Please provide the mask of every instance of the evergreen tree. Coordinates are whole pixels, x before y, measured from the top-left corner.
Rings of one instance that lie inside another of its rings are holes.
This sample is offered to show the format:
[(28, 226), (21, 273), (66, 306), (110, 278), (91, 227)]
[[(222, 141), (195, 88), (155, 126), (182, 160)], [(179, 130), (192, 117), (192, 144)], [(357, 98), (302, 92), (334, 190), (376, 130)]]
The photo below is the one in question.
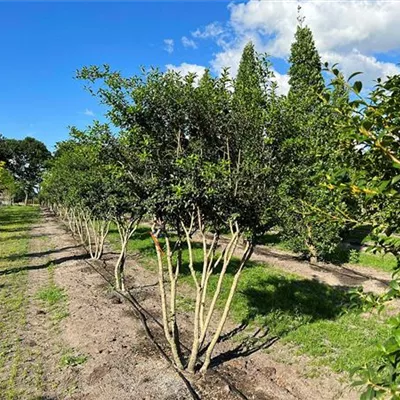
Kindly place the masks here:
[[(251, 141), (255, 136), (259, 136), (263, 134), (263, 125), (265, 113), (264, 106), (265, 94), (262, 90), (262, 66), (255, 52), (254, 45), (250, 42), (245, 46), (239, 66), (238, 73), (234, 83), (234, 92), (232, 100), (232, 106), (233, 116), (232, 121), (233, 125), (232, 134), (236, 137), (238, 141), (242, 142), (249, 139), (250, 141), (249, 145), (251, 146)], [(230, 156), (239, 156), (237, 153)]]
[[(273, 76), (268, 59), (259, 55), (255, 50), (253, 43), (249, 42), (244, 48), (239, 66), (238, 73), (234, 83), (234, 91), (232, 101), (232, 133), (234, 140), (241, 152), (229, 155), (236, 158), (235, 164), (239, 166), (238, 173), (238, 183), (244, 185), (249, 178), (249, 172), (254, 164), (258, 163), (266, 168), (266, 174), (262, 174), (264, 179), (251, 187), (255, 190), (251, 197), (254, 201), (253, 205), (248, 204), (243, 210), (248, 210), (250, 219), (252, 213), (258, 219), (261, 214), (263, 222), (260, 233), (276, 224), (276, 213), (273, 205), (276, 198), (276, 173), (274, 163), (274, 148), (272, 144), (277, 133), (270, 127), (276, 127), (276, 123), (272, 123), (277, 98), (274, 85), (271, 80)], [(256, 148), (253, 143), (263, 143), (263, 148)], [(263, 206), (259, 209), (254, 209), (254, 205)]]
[(291, 53), (289, 59), (291, 65), (288, 73), (290, 78), (289, 81), (290, 86), (289, 97), (299, 95), (304, 98), (307, 95), (312, 94), (316, 94), (322, 91), (324, 87), (324, 82), (321, 70), (321, 60), (315, 44), (311, 30), (308, 26), (303, 26), (301, 22), (297, 28), (294, 41), (291, 47)]
[(323, 190), (321, 183), (325, 181), (330, 169), (337, 160), (333, 158), (339, 153), (333, 151), (340, 145), (340, 137), (332, 126), (333, 113), (325, 106), (321, 95), (324, 89), (324, 82), (319, 54), (314, 43), (311, 30), (306, 26), (302, 26), (302, 20), (297, 29), (294, 42), (291, 48), (289, 76), (290, 90), (287, 98), (286, 111), (286, 119), (289, 124), (289, 129), (287, 137), (283, 145), (283, 151), (286, 156), (283, 182), (280, 187), (282, 200), (280, 225), (282, 225), (284, 235), (289, 241), (293, 249), (301, 252), (313, 261), (326, 257), (333, 252), (340, 241), (341, 226), (338, 222), (331, 220), (323, 220), (309, 207), (317, 204), (325, 209), (337, 206), (339, 199)]

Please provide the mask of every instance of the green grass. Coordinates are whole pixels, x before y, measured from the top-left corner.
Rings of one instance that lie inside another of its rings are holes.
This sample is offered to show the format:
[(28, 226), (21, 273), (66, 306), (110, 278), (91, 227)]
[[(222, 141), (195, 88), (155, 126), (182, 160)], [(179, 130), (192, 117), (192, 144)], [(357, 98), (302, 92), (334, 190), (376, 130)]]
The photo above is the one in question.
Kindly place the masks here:
[(176, 300), (176, 305), (177, 309), (182, 311), (185, 312), (191, 312), (195, 310), (195, 301), (192, 299), (181, 295), (177, 295)]
[(53, 284), (49, 286), (41, 289), (37, 292), (37, 298), (43, 301), (49, 305), (49, 306), (53, 306), (54, 304), (58, 303), (63, 300), (65, 296), (64, 291), (63, 289)]
[[(231, 318), (238, 323), (244, 322), (250, 325), (268, 327), (271, 336), (279, 336), (282, 342), (295, 344), (297, 353), (310, 355), (316, 365), (325, 365), (338, 372), (348, 371), (356, 365), (362, 364), (369, 359), (374, 350), (374, 346), (378, 341), (387, 337), (389, 332), (384, 316), (370, 315), (366, 317), (349, 307), (350, 299), (346, 291), (311, 280), (307, 280), (292, 274), (285, 273), (268, 265), (250, 262), (247, 268), (243, 271), (237, 292), (232, 305)], [(140, 227), (129, 243), (128, 250), (133, 253), (139, 253), (141, 265), (154, 271), (156, 267), (156, 254), (147, 227)], [(222, 306), (227, 297), (234, 273), (239, 261), (234, 259), (225, 279), (218, 306)], [(202, 264), (202, 250), (200, 244), (194, 244), (195, 270), (200, 271)], [(182, 310), (191, 310), (192, 301), (178, 297), (178, 307)], [(181, 281), (193, 286), (192, 279), (186, 266), (182, 272)], [(213, 293), (219, 276), (214, 275), (210, 278), (209, 293)], [(113, 229), (110, 234), (110, 241), (118, 249), (118, 234)], [(183, 255), (184, 265), (188, 260), (186, 250)]]
[(87, 356), (79, 354), (75, 354), (70, 351), (69, 351), (61, 357), (60, 361), (60, 365), (63, 367), (74, 367), (83, 364), (87, 361)]
[(310, 324), (302, 326), (288, 334), (283, 340), (283, 342), (291, 342), (297, 345), (299, 354), (305, 354), (315, 357), (313, 365), (328, 365), (336, 372), (349, 371), (355, 367), (363, 365), (367, 360), (372, 358), (376, 351), (376, 343), (388, 338), (389, 331), (388, 327), (385, 323), (385, 317), (371, 316), (366, 316), (362, 314), (352, 313), (348, 313), (335, 320), (320, 320)]
[[(396, 266), (396, 258), (391, 254), (381, 255), (383, 254), (374, 254), (370, 252), (353, 249), (344, 245), (341, 245), (329, 256), (327, 261), (337, 264), (347, 263), (364, 267), (373, 268), (377, 270), (382, 270), (388, 272), (392, 272)], [(260, 240), (260, 244), (277, 248), (278, 249), (286, 251), (290, 251), (290, 247), (287, 241), (283, 240), (277, 231), (264, 234)], [(370, 238), (364, 230), (366, 229), (349, 232), (346, 236), (346, 240), (363, 245), (370, 242)]]
[(23, 398), (23, 393), (15, 386), (19, 374), (23, 372), (24, 355), (22, 351), (20, 336), (20, 332), (24, 330), (26, 325), (27, 287), (27, 271), (26, 267), (28, 262), (27, 254), (29, 245), (29, 230), (32, 224), (39, 219), (39, 207), (8, 206), (10, 207), (0, 207), (0, 335), (0, 392), (3, 398), (9, 400)]
[[(52, 368), (48, 363), (48, 355), (42, 353), (39, 346), (29, 344), (26, 340), (31, 335), (25, 335), (27, 328), (27, 315), (35, 317), (35, 310), (46, 311), (41, 319), (46, 335), (46, 344), (51, 352), (51, 356), (58, 360), (65, 356), (63, 360), (66, 365), (79, 365), (86, 361), (86, 357), (69, 350), (64, 352), (64, 346), (60, 334), (61, 326), (60, 321), (68, 315), (67, 293), (55, 283), (55, 266), (50, 264), (49, 252), (54, 249), (47, 235), (35, 235), (34, 240), (30, 231), (31, 225), (40, 219), (40, 211), (38, 207), (30, 207), (14, 206), (12, 207), (0, 207), (0, 398), (6, 400), (29, 399), (41, 399), (44, 393), (57, 389), (60, 384), (58, 377), (51, 374)], [(39, 287), (33, 287), (35, 293), (31, 294), (28, 288), (28, 273), (32, 267), (43, 270), (48, 277)], [(70, 397), (77, 388), (76, 378), (67, 380), (65, 397)], [(35, 241), (35, 252), (30, 251), (30, 239)], [(35, 257), (33, 264), (29, 257)]]
[(356, 264), (361, 266), (370, 267), (378, 270), (382, 270), (388, 272), (393, 272), (393, 271), (397, 264), (396, 257), (391, 254), (387, 254), (383, 255), (379, 254), (374, 254), (366, 252), (359, 252), (359, 258)]
[(47, 309), (53, 323), (53, 327), (58, 328), (58, 323), (63, 319), (69, 315), (67, 308), (67, 296), (65, 290), (57, 285), (56, 285), (54, 277), (55, 269), (54, 265), (51, 265), (47, 268), (49, 280), (47, 285), (39, 289), (36, 294), (36, 298), (42, 301)]
[(281, 250), (290, 251), (290, 246), (288, 242), (282, 239), (281, 235), (277, 232), (268, 232), (258, 239), (258, 244), (266, 246), (272, 246), (277, 248)]

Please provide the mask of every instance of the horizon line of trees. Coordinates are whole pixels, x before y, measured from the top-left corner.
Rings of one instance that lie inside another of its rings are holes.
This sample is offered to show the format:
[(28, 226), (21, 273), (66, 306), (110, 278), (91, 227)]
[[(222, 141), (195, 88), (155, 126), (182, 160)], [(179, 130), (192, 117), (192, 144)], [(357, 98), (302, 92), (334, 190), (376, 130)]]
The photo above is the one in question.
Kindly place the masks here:
[[(363, 98), (361, 81), (353, 81), (358, 72), (346, 79), (336, 66), (322, 66), (310, 29), (300, 22), (291, 48), (289, 75), (290, 89), (288, 95), (279, 95), (268, 57), (257, 53), (250, 42), (244, 49), (237, 76), (233, 79), (226, 68), (217, 78), (208, 71), (198, 80), (195, 74), (181, 75), (175, 71), (144, 70), (140, 75), (125, 77), (108, 66), (83, 68), (76, 74), (107, 109), (108, 124), (96, 122), (85, 130), (71, 129), (71, 138), (58, 146), (50, 168), (46, 171), (40, 194), (42, 200), (65, 221), (86, 246), (93, 260), (101, 258), (104, 244), (111, 222), (116, 225), (120, 236), (121, 250), (115, 266), (115, 288), (125, 292), (124, 271), (128, 242), (142, 221), (152, 219), (151, 231), (158, 268), (160, 299), (165, 334), (176, 367), (191, 373), (208, 370), (214, 348), (222, 332), (241, 273), (263, 235), (277, 226), (293, 248), (312, 261), (329, 257), (350, 228), (363, 225), (371, 226), (376, 250), (393, 253), (397, 260), (391, 296), (400, 289), (396, 274), (400, 267), (399, 213), (400, 155), (400, 75), (379, 81), (367, 98)], [(398, 392), (399, 378), (400, 343), (396, 341), (400, 323), (397, 319), (393, 339), (397, 344), (379, 356), (383, 366), (373, 377), (366, 372), (362, 381), (369, 399)], [(195, 302), (192, 349), (187, 355), (183, 350), (179, 340), (179, 320), (176, 309), (179, 275), (186, 269), (193, 278)], [(234, 272), (226, 297), (221, 297), (222, 285), (229, 270)], [(195, 259), (194, 243), (201, 242), (202, 259)], [(211, 291), (209, 282), (211, 274), (218, 274), (217, 286)], [(234, 262), (234, 253), (242, 254), (238, 262)], [(216, 313), (216, 304), (222, 305), (222, 313)], [(183, 252), (188, 252), (188, 262), (183, 261)], [(328, 85), (323, 74), (331, 76)]]

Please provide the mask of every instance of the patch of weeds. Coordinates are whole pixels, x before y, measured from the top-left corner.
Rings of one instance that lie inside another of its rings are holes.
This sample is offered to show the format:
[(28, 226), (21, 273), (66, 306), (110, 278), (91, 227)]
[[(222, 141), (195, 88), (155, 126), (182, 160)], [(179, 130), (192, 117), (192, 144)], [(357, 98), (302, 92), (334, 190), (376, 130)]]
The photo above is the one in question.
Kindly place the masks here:
[(33, 365), (34, 379), (34, 383), (36, 391), (40, 393), (43, 392), (44, 388), (45, 384), (44, 386), (43, 376), (44, 374), (43, 365), (40, 361)]
[(65, 318), (69, 316), (69, 315), (68, 311), (64, 310), (57, 310), (59, 311), (55, 311), (52, 316), (54, 322), (57, 323), (64, 319)]
[(360, 263), (359, 262), (360, 258), (360, 254), (359, 251), (355, 250), (356, 249), (351, 249), (349, 252), (349, 263), (354, 264)]
[(110, 283), (106, 283), (104, 288), (105, 294), (112, 294), (115, 290), (115, 288)]
[(60, 365), (63, 367), (73, 367), (84, 364), (87, 360), (87, 356), (79, 354), (74, 354), (70, 352), (68, 352), (61, 357), (60, 361)]
[(9, 400), (17, 398), (18, 389), (16, 387), (16, 381), (20, 364), (21, 360), (21, 352), (19, 346), (16, 351), (10, 371), (10, 374), (7, 386), (7, 389), (5, 393), (5, 399)]
[(315, 378), (319, 378), (317, 377), (321, 376), (321, 372), (319, 368), (315, 366), (310, 367), (312, 368), (306, 369), (308, 370), (304, 372), (303, 375), (306, 378), (312, 379)]
[(36, 297), (40, 300), (44, 301), (47, 305), (52, 306), (64, 300), (65, 296), (64, 289), (63, 289), (59, 287), (54, 284), (50, 284), (50, 285), (46, 287), (41, 289), (37, 292)]
[(187, 312), (194, 311), (195, 307), (195, 303), (193, 299), (179, 295), (177, 295), (176, 301), (176, 305), (177, 309), (183, 311), (183, 312)]
[(51, 316), (52, 320), (55, 326), (63, 319), (67, 317), (69, 314), (66, 307), (67, 295), (64, 289), (56, 285), (54, 278), (55, 270), (55, 266), (53, 265), (48, 266), (49, 282), (47, 286), (41, 288), (36, 294), (36, 298), (40, 300), (45, 303)]

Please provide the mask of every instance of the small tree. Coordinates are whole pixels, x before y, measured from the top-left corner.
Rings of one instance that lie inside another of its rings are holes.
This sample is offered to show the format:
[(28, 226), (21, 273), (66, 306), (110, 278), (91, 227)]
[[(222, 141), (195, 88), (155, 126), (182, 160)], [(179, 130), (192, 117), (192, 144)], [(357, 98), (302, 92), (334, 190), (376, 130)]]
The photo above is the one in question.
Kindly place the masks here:
[(133, 185), (131, 176), (126, 174), (120, 163), (123, 157), (122, 146), (118, 140), (112, 135), (107, 125), (96, 123), (84, 132), (72, 127), (70, 141), (59, 144), (52, 167), (47, 174), (42, 190), (42, 198), (47, 199), (67, 222), (72, 232), (80, 237), (81, 241), (88, 246), (89, 253), (94, 260), (102, 257), (105, 239), (108, 233), (111, 220), (115, 223), (120, 236), (121, 245), (120, 254), (115, 265), (115, 283), (117, 290), (125, 291), (124, 278), (124, 267), (126, 259), (128, 241), (135, 231), (144, 212), (143, 199), (136, 181)]
[(82, 243), (86, 245), (92, 259), (99, 259), (102, 255), (105, 238), (108, 232), (110, 221), (106, 183), (107, 177), (94, 148), (77, 141), (77, 131), (73, 129), (73, 139), (58, 144), (55, 157), (49, 170), (45, 175), (40, 196), (42, 202), (44, 201), (67, 222), (69, 227), (73, 233), (78, 235)]

